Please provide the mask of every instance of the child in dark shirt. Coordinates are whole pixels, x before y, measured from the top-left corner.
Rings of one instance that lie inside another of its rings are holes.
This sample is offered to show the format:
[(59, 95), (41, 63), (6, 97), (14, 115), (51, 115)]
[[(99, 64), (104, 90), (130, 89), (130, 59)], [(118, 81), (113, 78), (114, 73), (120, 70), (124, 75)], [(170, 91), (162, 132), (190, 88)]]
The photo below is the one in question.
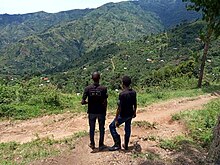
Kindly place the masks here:
[(121, 149), (121, 139), (119, 134), (117, 133), (116, 128), (117, 126), (118, 128), (121, 124), (125, 123), (125, 127), (124, 144), (123, 146), (125, 150), (128, 150), (128, 146), (129, 140), (131, 133), (131, 124), (132, 118), (136, 117), (137, 102), (136, 95), (136, 91), (130, 88), (131, 80), (131, 78), (127, 76), (124, 76), (122, 79), (123, 90), (119, 95), (118, 106), (115, 118), (109, 126), (111, 134), (113, 138), (115, 144), (111, 147), (108, 149), (111, 151), (113, 151)]

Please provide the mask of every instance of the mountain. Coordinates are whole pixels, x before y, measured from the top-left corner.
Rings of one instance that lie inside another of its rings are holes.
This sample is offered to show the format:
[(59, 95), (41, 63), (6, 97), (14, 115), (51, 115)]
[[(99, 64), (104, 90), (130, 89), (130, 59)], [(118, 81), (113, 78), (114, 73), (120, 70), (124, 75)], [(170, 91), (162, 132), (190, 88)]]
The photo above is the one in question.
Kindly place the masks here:
[(140, 6), (143, 10), (152, 12), (157, 14), (160, 18), (165, 28), (169, 28), (174, 26), (182, 22), (186, 22), (188, 21), (197, 19), (201, 17), (201, 14), (197, 13), (196, 13), (193, 11), (187, 11), (186, 13), (186, 3), (183, 3), (182, 0), (139, 0), (137, 1), (133, 1), (135, 4)]
[(40, 12), (27, 14), (19, 14), (15, 15), (3, 14), (0, 15), (0, 39), (1, 37), (0, 45), (0, 49), (7, 45), (11, 45), (10, 44), (30, 35), (39, 33), (44, 31), (51, 27), (55, 26), (59, 24), (64, 23), (78, 19), (84, 16), (91, 11), (93, 10), (91, 9), (86, 9), (84, 10), (72, 10), (53, 14), (44, 12)]
[[(89, 52), (95, 50), (112, 43), (129, 42), (140, 38), (144, 35), (148, 35), (160, 33), (170, 26), (174, 24), (180, 23), (187, 18), (191, 20), (199, 16), (188, 17), (190, 16), (183, 17), (187, 12), (184, 5), (180, 1), (182, 0), (173, 1), (167, 0), (165, 1), (142, 0), (138, 1), (132, 1), (117, 3), (110, 3), (93, 10), (76, 10), (60, 13), (53, 15), (46, 13), (33, 13), (33, 15), (16, 15), (10, 19), (5, 19), (1, 25), (2, 26), (1, 31), (3, 35), (1, 40), (0, 57), (1, 74), (22, 74), (26, 72), (42, 72), (48, 70), (57, 70), (57, 69), (75, 62), (78, 57), (82, 57)], [(181, 19), (167, 10), (164, 15), (160, 12), (168, 8), (172, 8), (174, 13), (180, 12)], [(14, 24), (19, 24), (21, 27), (13, 30)], [(10, 31), (16, 32), (15, 38), (11, 37)], [(53, 20), (51, 24), (48, 24), (48, 20)], [(25, 25), (34, 25), (32, 28)], [(10, 27), (8, 31), (4, 28)], [(172, 17), (175, 17), (172, 22)], [(26, 19), (20, 19), (24, 17)]]
[(3, 65), (2, 72), (9, 70), (13, 73), (31, 72), (31, 70), (40, 71), (48, 69), (52, 69), (56, 67), (70, 62), (75, 58), (80, 56), (85, 52), (100, 46), (106, 45), (110, 43), (121, 41), (133, 40), (145, 34), (158, 33), (164, 29), (159, 21), (153, 13), (147, 13), (137, 6), (130, 2), (128, 3), (121, 3), (117, 4), (111, 3), (105, 5), (89, 13), (83, 18), (60, 25), (54, 28), (51, 28), (42, 33), (29, 36), (21, 40), (17, 43), (7, 48), (1, 59)]

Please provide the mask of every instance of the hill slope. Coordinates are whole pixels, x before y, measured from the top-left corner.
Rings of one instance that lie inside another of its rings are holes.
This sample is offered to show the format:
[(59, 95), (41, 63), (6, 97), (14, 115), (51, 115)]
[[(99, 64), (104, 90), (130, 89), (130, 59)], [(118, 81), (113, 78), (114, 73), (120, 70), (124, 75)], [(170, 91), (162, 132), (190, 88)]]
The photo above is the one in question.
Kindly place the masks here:
[(183, 0), (140, 0), (132, 2), (138, 5), (146, 11), (150, 11), (156, 13), (160, 18), (163, 24), (166, 29), (174, 26), (182, 22), (185, 22), (197, 19), (201, 16), (200, 14), (196, 13), (193, 11), (186, 11), (186, 4), (181, 1)]
[(12, 43), (19, 41), (19, 40), (32, 34), (40, 33), (49, 28), (55, 26), (59, 24), (64, 23), (78, 19), (84, 16), (91, 11), (93, 10), (91, 9), (86, 9), (84, 10), (72, 10), (53, 14), (44, 12), (40, 12), (27, 14), (18, 15), (0, 14), (0, 39), (1, 37), (0, 46), (0, 50), (9, 45)]
[[(112, 89), (116, 89), (120, 88), (120, 77), (126, 74), (132, 76), (134, 85), (140, 88), (148, 86), (156, 86), (173, 87), (174, 88), (189, 85), (190, 82), (185, 83), (185, 81), (178, 82), (180, 81), (178, 80), (173, 81), (171, 80), (179, 77), (185, 77), (187, 81), (191, 78), (197, 78), (200, 63), (200, 59), (203, 48), (203, 44), (197, 41), (198, 36), (197, 32), (201, 30), (205, 25), (201, 22), (195, 22), (191, 24), (185, 24), (166, 33), (150, 36), (146, 36), (136, 41), (132, 41), (115, 44), (111, 44), (94, 50), (81, 57), (74, 60), (72, 64), (67, 64), (60, 68), (54, 68), (54, 70), (48, 70), (47, 73), (50, 74), (56, 71), (63, 70), (68, 72), (57, 74), (55, 79), (57, 83), (69, 84), (69, 87), (77, 91), (83, 88), (90, 80), (90, 76), (93, 71), (97, 70), (103, 73), (102, 83)], [(219, 55), (220, 53), (218, 47), (220, 39), (212, 42), (210, 49), (206, 66), (206, 72), (205, 79), (215, 80), (220, 78), (220, 67)], [(75, 86), (71, 85), (73, 83), (77, 84)]]
[[(148, 35), (161, 32), (167, 27), (180, 22), (187, 18), (190, 20), (194, 19), (198, 15), (182, 17), (187, 12), (180, 0), (174, 1), (167, 0), (165, 1), (142, 0), (136, 1), (116, 3), (110, 3), (93, 10), (74, 10), (69, 13), (66, 12), (55, 15), (51, 15), (47, 13), (36, 13), (36, 18), (30, 16), (30, 19), (21, 20), (17, 29), (13, 29), (15, 23), (13, 18), (7, 22), (7, 19), (1, 26), (11, 27), (8, 31), (2, 30), (2, 36), (0, 52), (0, 65), (2, 69), (0, 71), (1, 74), (22, 74), (26, 72), (41, 72), (47, 70), (57, 70), (54, 68), (61, 68), (67, 64), (73, 63), (75, 59), (94, 49), (113, 43), (136, 40), (140, 38), (144, 35)], [(15, 31), (17, 32), (14, 38), (9, 39), (11, 35), (11, 31)], [(33, 20), (35, 20), (39, 17), (33, 27), (25, 26), (28, 25), (32, 25)], [(174, 13), (164, 10), (171, 7)], [(177, 12), (182, 13), (177, 17), (172, 14)], [(49, 29), (48, 20), (53, 20)], [(166, 11), (164, 16), (160, 11)], [(11, 45), (10, 42), (16, 42)], [(172, 18), (176, 17), (172, 22)], [(63, 18), (63, 22), (59, 20)], [(46, 26), (39, 26), (42, 24)], [(20, 39), (25, 36), (25, 38)]]
[(147, 13), (137, 6), (131, 3), (122, 3), (116, 4), (110, 3), (92, 11), (84, 17), (78, 20), (70, 22), (66, 24), (55, 27), (57, 28), (52, 28), (40, 34), (27, 37), (19, 41), (20, 42), (11, 46), (4, 52), (1, 63), (5, 66), (13, 73), (29, 72), (30, 70), (41, 71), (46, 69), (50, 69), (68, 62), (70, 62), (75, 58), (81, 56), (86, 51), (91, 50), (99, 46), (107, 45), (109, 43), (128, 40), (133, 40), (145, 34), (157, 33), (163, 30), (163, 27), (157, 17), (152, 13)]

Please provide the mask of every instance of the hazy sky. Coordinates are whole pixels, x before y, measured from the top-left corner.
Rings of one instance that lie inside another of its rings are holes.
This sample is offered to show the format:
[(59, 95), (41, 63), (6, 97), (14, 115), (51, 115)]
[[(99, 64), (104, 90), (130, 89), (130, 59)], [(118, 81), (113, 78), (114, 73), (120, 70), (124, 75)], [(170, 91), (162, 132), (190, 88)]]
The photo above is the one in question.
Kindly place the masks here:
[(0, 0), (0, 14), (6, 14), (4, 13), (13, 14), (21, 14), (35, 12), (39, 11), (43, 11), (52, 13), (56, 12), (69, 10), (74, 9), (94, 8), (98, 7), (106, 3), (111, 2), (115, 2), (126, 1), (124, 0)]

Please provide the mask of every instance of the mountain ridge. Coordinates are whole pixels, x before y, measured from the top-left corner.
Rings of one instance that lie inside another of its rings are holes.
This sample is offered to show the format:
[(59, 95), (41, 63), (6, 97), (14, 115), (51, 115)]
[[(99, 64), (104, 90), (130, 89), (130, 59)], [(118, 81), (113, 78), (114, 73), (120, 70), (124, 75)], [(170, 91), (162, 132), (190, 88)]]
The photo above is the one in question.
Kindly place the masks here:
[[(150, 35), (155, 33), (159, 33), (165, 30), (166, 26), (163, 22), (161, 17), (157, 13), (162, 8), (155, 8), (156, 12), (144, 9), (152, 1), (144, 0), (140, 0), (138, 1), (129, 1), (117, 3), (109, 3), (95, 9), (88, 10), (70, 11), (71, 12), (76, 13), (75, 17), (72, 15), (72, 20), (64, 21), (49, 27), (47, 24), (37, 32), (33, 29), (30, 28), (30, 31), (33, 30), (30, 34), (25, 32), (25, 37), (19, 37), (14, 41), (7, 43), (7, 34), (11, 34), (7, 31), (5, 33), (6, 35), (1, 38), (5, 38), (0, 43), (0, 57), (1, 61), (0, 66), (2, 66), (0, 73), (21, 74), (25, 72), (29, 72), (33, 70), (41, 72), (46, 70), (55, 68), (58, 66), (65, 65), (65, 63), (72, 63), (76, 57), (77, 58), (92, 50), (112, 43), (132, 41), (140, 38), (145, 35)], [(34, 13), (40, 15), (44, 15), (46, 13)], [(18, 33), (23, 36), (22, 30)], [(174, 1), (170, 4), (174, 4), (178, 1)], [(165, 3), (161, 6), (166, 8)], [(184, 6), (184, 12), (187, 12)], [(81, 12), (78, 16), (77, 14), (79, 11)], [(64, 16), (67, 12), (63, 12)], [(179, 3), (182, 0), (178, 0)]]

